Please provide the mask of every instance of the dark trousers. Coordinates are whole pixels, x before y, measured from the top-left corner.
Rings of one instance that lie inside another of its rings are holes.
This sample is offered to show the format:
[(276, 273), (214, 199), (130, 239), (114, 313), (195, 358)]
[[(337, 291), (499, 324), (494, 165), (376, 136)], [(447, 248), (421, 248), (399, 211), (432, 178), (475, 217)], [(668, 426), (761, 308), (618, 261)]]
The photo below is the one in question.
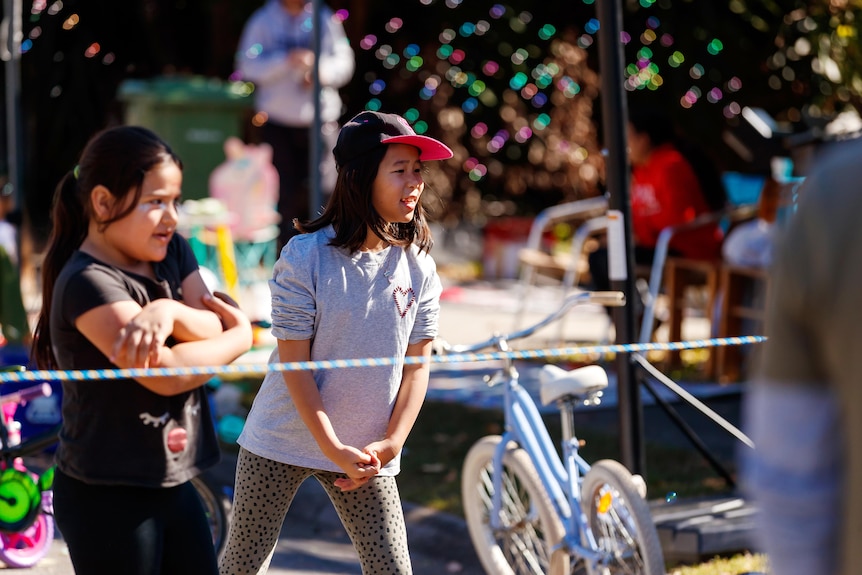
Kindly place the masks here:
[(278, 250), (297, 232), (293, 226), (293, 219), (297, 218), (304, 221), (310, 218), (309, 201), (309, 166), (310, 132), (308, 128), (284, 126), (267, 122), (262, 126), (261, 137), (264, 142), (270, 144), (273, 150), (273, 163), (278, 173), (280, 183), (278, 208), (281, 218)]
[(107, 485), (90, 485), (57, 471), (54, 483), (54, 507), (56, 524), (68, 545), (75, 572), (80, 575), (218, 575), (217, 560), (205, 512), (194, 488), (190, 482), (171, 488), (147, 488)]

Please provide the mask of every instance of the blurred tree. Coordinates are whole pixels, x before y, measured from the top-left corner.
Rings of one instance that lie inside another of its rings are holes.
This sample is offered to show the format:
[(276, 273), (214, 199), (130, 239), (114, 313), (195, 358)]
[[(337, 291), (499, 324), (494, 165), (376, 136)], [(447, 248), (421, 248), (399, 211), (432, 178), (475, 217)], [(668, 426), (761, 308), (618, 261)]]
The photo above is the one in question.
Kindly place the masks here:
[(84, 144), (94, 132), (109, 125), (122, 122), (123, 110), (116, 98), (117, 88), (124, 79), (170, 74), (203, 74), (226, 77), (232, 68), (232, 59), (239, 32), (225, 22), (239, 19), (238, 27), (250, 11), (243, 4), (230, 0), (144, 0), (129, 2), (113, 2), (106, 0), (34, 0), (24, 4), (21, 80), (25, 157), (24, 176), (25, 208), (29, 214), (36, 240), (45, 239), (50, 228), (49, 213), (54, 187), (63, 175), (72, 168)]
[[(801, 130), (822, 125), (844, 111), (858, 112), (862, 103), (862, 52), (858, 39), (862, 4), (861, 0), (730, 0), (726, 2), (694, 2), (690, 0), (628, 0), (626, 22), (629, 35), (626, 52), (630, 59), (625, 87), (639, 94), (665, 95), (664, 100), (679, 101), (672, 111), (690, 133), (713, 133), (738, 124), (740, 111), (745, 106), (763, 108), (789, 130)], [(737, 158), (720, 149), (729, 167), (745, 170), (745, 165)], [(704, 110), (711, 107), (720, 109), (721, 113)]]
[[(603, 186), (596, 44), (600, 27), (592, 0), (571, 1), (487, 0), (326, 0), (341, 16), (357, 54), (358, 72), (345, 92), (345, 118), (369, 106), (398, 112), (410, 118), (418, 131), (430, 129), (454, 147), (457, 159), (446, 163), (432, 184), (445, 203), (449, 217), (480, 222), (489, 215), (532, 214), (549, 205), (601, 192)], [(619, 74), (632, 100), (666, 108), (690, 138), (702, 143), (726, 170), (747, 168), (721, 141), (722, 131), (737, 124), (743, 106), (760, 106), (780, 120), (793, 123), (833, 114), (847, 106), (858, 109), (861, 90), (858, 25), (862, 0), (623, 0), (626, 70)], [(48, 212), (55, 182), (73, 165), (82, 145), (95, 130), (122, 121), (123, 112), (114, 95), (124, 78), (189, 73), (228, 78), (233, 70), (233, 55), (244, 21), (263, 0), (138, 0), (120, 3), (103, 0), (32, 0), (24, 3), (24, 37), (22, 64), (22, 104), (24, 119), (25, 207), (42, 233), (48, 231)]]
[(455, 149), (456, 157), (435, 172), (431, 187), (443, 197), (448, 218), (481, 224), (490, 216), (534, 214), (548, 205), (600, 193), (601, 155), (595, 125), (594, 103), (598, 95), (598, 77), (585, 49), (577, 43), (580, 31), (575, 22), (588, 20), (594, 8), (580, 3), (534, 3), (518, 0), (505, 3), (422, 0), (412, 12), (403, 5), (376, 3), (365, 9), (358, 27), (363, 35), (353, 38), (360, 74), (346, 97), (351, 114), (364, 108), (389, 110), (405, 115), (419, 132), (430, 129)]
[(787, 121), (798, 122), (804, 116), (810, 118), (831, 117), (846, 110), (862, 111), (862, 51), (860, 47), (859, 28), (862, 21), (862, 0), (810, 1), (787, 3), (788, 11), (780, 18), (773, 52), (765, 62), (770, 72), (768, 80), (770, 88), (777, 92), (790, 88), (792, 92), (806, 97), (803, 105), (782, 111)]

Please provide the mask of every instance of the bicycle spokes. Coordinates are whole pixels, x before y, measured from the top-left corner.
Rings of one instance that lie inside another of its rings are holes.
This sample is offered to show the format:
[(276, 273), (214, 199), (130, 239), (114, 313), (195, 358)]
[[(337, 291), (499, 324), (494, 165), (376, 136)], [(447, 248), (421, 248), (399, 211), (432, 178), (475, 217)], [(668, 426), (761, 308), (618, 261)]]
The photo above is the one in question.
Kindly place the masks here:
[(607, 563), (612, 564), (616, 567), (615, 573), (642, 573), (643, 562), (638, 547), (637, 529), (623, 496), (615, 491), (612, 486), (606, 485), (595, 498), (596, 514), (595, 518), (594, 531), (600, 549), (608, 555)]

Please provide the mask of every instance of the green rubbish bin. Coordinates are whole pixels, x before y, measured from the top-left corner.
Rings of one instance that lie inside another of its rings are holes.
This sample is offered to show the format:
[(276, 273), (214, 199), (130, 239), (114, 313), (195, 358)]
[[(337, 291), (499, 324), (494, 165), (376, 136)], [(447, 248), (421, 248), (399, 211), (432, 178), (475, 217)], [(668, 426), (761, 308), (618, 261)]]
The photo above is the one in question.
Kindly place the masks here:
[(253, 105), (249, 86), (241, 82), (230, 82), (214, 78), (195, 76), (191, 77), (160, 77), (149, 79), (128, 79), (119, 86), (118, 99), (125, 104), (125, 124), (147, 127), (155, 132), (171, 145), (184, 164), (183, 195), (184, 199), (200, 199), (208, 196), (208, 181), (210, 173), (225, 160), (224, 141), (231, 136), (243, 138), (243, 121)]

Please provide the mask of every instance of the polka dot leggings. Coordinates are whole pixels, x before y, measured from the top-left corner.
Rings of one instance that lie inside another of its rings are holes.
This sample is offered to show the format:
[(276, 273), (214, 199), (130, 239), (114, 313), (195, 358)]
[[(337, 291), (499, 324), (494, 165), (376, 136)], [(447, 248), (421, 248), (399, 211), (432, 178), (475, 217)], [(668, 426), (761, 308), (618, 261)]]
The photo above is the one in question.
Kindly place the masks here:
[(409, 555), (403, 509), (394, 476), (376, 476), (357, 490), (343, 492), (333, 485), (334, 480), (344, 474), (299, 467), (280, 463), (261, 457), (241, 448), (238, 456), (233, 513), (227, 543), (219, 562), (220, 575), (262, 574), (267, 572), (286, 515), (296, 493), (303, 481), (312, 475), (323, 486), (334, 506), (359, 556), (363, 575), (412, 575), (412, 569)]

